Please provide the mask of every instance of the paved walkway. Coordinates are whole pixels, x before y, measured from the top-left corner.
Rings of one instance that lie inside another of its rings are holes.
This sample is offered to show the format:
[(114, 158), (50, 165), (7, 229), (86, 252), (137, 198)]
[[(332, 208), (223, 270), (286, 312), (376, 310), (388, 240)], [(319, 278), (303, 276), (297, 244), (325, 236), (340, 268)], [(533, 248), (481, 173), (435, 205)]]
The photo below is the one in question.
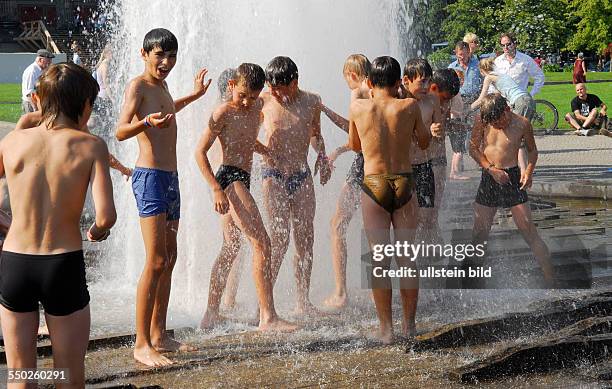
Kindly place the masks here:
[[(600, 135), (586, 137), (570, 134), (561, 135), (537, 135), (536, 140), (539, 151), (539, 158), (534, 179), (534, 183), (530, 193), (537, 195), (553, 197), (590, 198), (607, 200), (612, 198), (612, 138)], [(470, 175), (479, 176), (479, 171), (471, 158), (465, 157), (466, 167)], [(0, 138), (14, 128), (14, 124), (0, 121)], [(451, 156), (450, 145), (447, 141), (447, 149), (449, 161)]]

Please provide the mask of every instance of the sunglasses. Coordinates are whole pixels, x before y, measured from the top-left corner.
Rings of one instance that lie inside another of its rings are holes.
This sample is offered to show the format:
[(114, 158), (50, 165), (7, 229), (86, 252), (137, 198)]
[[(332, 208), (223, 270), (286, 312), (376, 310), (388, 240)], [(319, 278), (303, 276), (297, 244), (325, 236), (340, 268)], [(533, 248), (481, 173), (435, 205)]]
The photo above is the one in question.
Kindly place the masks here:
[(513, 46), (515, 44), (512, 42), (510, 43), (504, 44), (500, 44), (501, 47), (506, 48)]

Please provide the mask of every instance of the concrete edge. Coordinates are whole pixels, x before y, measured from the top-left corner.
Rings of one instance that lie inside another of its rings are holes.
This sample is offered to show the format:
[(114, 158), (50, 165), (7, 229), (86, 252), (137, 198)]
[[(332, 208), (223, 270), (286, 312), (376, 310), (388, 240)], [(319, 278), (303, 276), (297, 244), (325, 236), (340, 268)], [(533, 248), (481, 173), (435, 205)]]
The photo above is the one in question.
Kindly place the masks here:
[(598, 199), (607, 201), (612, 195), (612, 183), (604, 183), (600, 184), (589, 182), (572, 181), (570, 182), (539, 182), (535, 181), (529, 191), (529, 195), (534, 195), (546, 197), (553, 197), (585, 199)]

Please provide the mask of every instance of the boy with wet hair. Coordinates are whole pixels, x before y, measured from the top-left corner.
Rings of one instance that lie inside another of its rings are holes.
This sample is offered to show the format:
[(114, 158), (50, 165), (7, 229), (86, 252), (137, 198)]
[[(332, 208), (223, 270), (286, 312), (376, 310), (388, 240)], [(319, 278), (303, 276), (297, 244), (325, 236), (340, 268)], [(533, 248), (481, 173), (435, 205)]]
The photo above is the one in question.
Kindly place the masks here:
[[(376, 58), (373, 62), (368, 84), (372, 89), (372, 98), (354, 100), (351, 104), (350, 113), (349, 144), (354, 151), (363, 151), (364, 161), (364, 169), (363, 192), (361, 196), (364, 227), (370, 246), (390, 244), (390, 227), (393, 227), (395, 240), (412, 244), (416, 226), (415, 214), (416, 202), (413, 195), (415, 184), (412, 166), (411, 146), (413, 138), (417, 138), (418, 145), (422, 150), (427, 149), (432, 133), (423, 125), (422, 116), (416, 99), (398, 99), (398, 93), (401, 82), (401, 69), (399, 63), (392, 57), (385, 56)], [(372, 278), (372, 290), (380, 325), (377, 338), (386, 344), (393, 342), (392, 301), (391, 281), (387, 278)], [(403, 310), (402, 331), (407, 337), (416, 335), (415, 318), (418, 295), (418, 279), (402, 279), (400, 289)], [(391, 259), (387, 258), (373, 265), (389, 269)], [(399, 266), (411, 266), (410, 260), (395, 258)]]
[[(84, 361), (89, 339), (90, 322), (89, 297), (86, 281), (80, 221), (87, 190), (90, 184), (95, 208), (95, 221), (86, 233), (89, 241), (100, 241), (107, 238), (116, 219), (108, 162), (109, 156), (106, 145), (102, 139), (81, 130), (89, 118), (98, 92), (98, 85), (87, 71), (71, 62), (51, 66), (41, 77), (38, 92), (41, 104), (41, 124), (35, 127), (11, 132), (0, 141), (0, 177), (6, 175), (11, 200), (12, 220), (4, 245), (0, 262), (0, 312), (7, 364), (10, 369), (36, 369), (36, 343), (39, 320), (39, 303), (42, 303), (51, 338), (54, 368), (69, 370), (69, 387), (85, 387)], [(8, 387), (26, 387), (14, 383)]]
[[(340, 309), (346, 306), (348, 302), (346, 279), (347, 247), (346, 236), (349, 224), (355, 212), (360, 206), (361, 183), (363, 179), (363, 153), (357, 152), (347, 175), (346, 181), (341, 190), (334, 215), (331, 221), (332, 261), (335, 277), (335, 290), (323, 303), (327, 308)], [(370, 89), (366, 83), (371, 66), (369, 59), (364, 54), (352, 54), (346, 59), (343, 69), (343, 75), (348, 86), (351, 91), (351, 101), (362, 98), (369, 98)], [(322, 110), (330, 120), (340, 128), (348, 133), (349, 121), (323, 105)], [(351, 149), (346, 145), (342, 145), (329, 155), (329, 159), (331, 166), (341, 154)]]
[(432, 68), (426, 60), (421, 58), (416, 58), (408, 61), (404, 68), (403, 84), (406, 91), (407, 97), (413, 98), (417, 100), (425, 127), (430, 130), (432, 138), (427, 149), (421, 150), (414, 141), (411, 150), (413, 174), (415, 179), (417, 200), (419, 206), (416, 213), (419, 227), (424, 230), (427, 239), (434, 239), (439, 236), (438, 215), (439, 204), (436, 204), (436, 192), (437, 188), (434, 176), (434, 166), (443, 176), (446, 167), (445, 142), (439, 99), (436, 95), (429, 93), (431, 79), (433, 75)]
[[(195, 156), (203, 176), (214, 191), (214, 208), (222, 217), (224, 239), (221, 251), (211, 271), (207, 310), (199, 327), (208, 330), (227, 321), (218, 313), (228, 274), (240, 248), (240, 235), (245, 233), (253, 247), (253, 271), (259, 304), (259, 330), (264, 331), (291, 331), (298, 327), (279, 318), (275, 312), (270, 274), (271, 244), (255, 201), (250, 193), (250, 184), (253, 152), (268, 155), (268, 149), (257, 141), (259, 130), (263, 101), (259, 96), (265, 82), (265, 74), (262, 68), (255, 64), (243, 63), (236, 70), (234, 76), (228, 83), (228, 92), (232, 94), (232, 100), (221, 104), (213, 113), (196, 149)], [(206, 154), (217, 137), (222, 145), (223, 162), (215, 176)]]
[(139, 146), (139, 154), (132, 177), (132, 186), (140, 218), (140, 224), (146, 252), (145, 266), (138, 284), (136, 303), (136, 339), (134, 349), (134, 359), (148, 366), (164, 366), (173, 363), (160, 352), (194, 349), (169, 337), (166, 332), (166, 320), (170, 291), (172, 271), (177, 257), (176, 237), (179, 225), (180, 211), (180, 198), (176, 151), (177, 128), (175, 114), (189, 104), (205, 94), (212, 80), (204, 81), (207, 70), (202, 68), (195, 77), (194, 92), (175, 101), (170, 94), (165, 80), (176, 63), (178, 44), (175, 36), (169, 30), (158, 28), (145, 34), (141, 55), (145, 63), (145, 68), (142, 74), (130, 81), (126, 89), (124, 103), (120, 116), (116, 136), (120, 142), (136, 136)]
[[(27, 113), (22, 115), (16, 124), (15, 130), (18, 130), (30, 128), (38, 126), (42, 120), (42, 113), (39, 104), (38, 92), (34, 91), (31, 96), (35, 106), (38, 107), (36, 111)], [(109, 153), (109, 164), (110, 168), (117, 170), (128, 179), (132, 173), (132, 169), (125, 166), (111, 153)], [(80, 130), (90, 133), (87, 124)], [(37, 89), (39, 84), (37, 81), (36, 87)]]
[[(543, 272), (546, 283), (550, 286), (554, 285), (554, 270), (550, 260), (550, 252), (541, 238), (533, 221), (526, 191), (532, 184), (532, 177), (538, 155), (532, 127), (528, 119), (511, 111), (505, 98), (500, 93), (487, 95), (483, 99), (481, 108), (473, 129), (470, 145), (470, 155), (482, 168), (482, 175), (474, 205), (474, 217), (473, 238), (476, 244), (486, 241), (498, 207), (510, 208), (514, 222), (531, 249)], [(518, 166), (518, 150), (524, 138), (528, 154), (528, 166), (522, 173)]]
[(284, 257), (288, 248), (291, 228), (293, 229), (296, 252), (294, 259), (294, 272), (297, 283), (297, 314), (312, 313), (317, 311), (309, 299), (310, 279), (312, 268), (314, 236), (313, 224), (316, 206), (313, 181), (307, 159), (310, 144), (317, 153), (317, 160), (314, 168), (316, 173), (320, 170), (320, 181), (323, 186), (329, 179), (331, 172), (320, 127), (321, 98), (317, 95), (298, 88), (298, 66), (288, 57), (279, 56), (272, 59), (266, 69), (266, 79), (270, 92), (262, 94), (264, 105), (262, 110), (266, 145), (269, 150), (268, 155), (264, 155), (264, 165), (262, 169), (264, 199), (270, 224), (268, 228), (272, 244), (272, 286), (275, 283)]

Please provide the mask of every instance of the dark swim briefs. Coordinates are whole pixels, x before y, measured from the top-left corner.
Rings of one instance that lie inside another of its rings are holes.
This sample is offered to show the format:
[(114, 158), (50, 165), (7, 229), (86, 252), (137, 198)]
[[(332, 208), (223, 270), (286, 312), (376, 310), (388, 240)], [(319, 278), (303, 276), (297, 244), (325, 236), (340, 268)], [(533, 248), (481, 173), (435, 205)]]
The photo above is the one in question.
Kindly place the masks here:
[(292, 196), (299, 190), (304, 182), (311, 174), (309, 168), (307, 167), (303, 170), (294, 173), (290, 175), (286, 176), (279, 170), (275, 168), (267, 167), (262, 167), (262, 179), (273, 178), (280, 182), (284, 187), (286, 191), (287, 195)]
[(250, 182), (251, 174), (240, 168), (234, 166), (226, 165), (221, 165), (216, 173), (215, 178), (220, 185), (223, 190), (224, 190), (232, 183), (236, 181), (242, 182), (246, 188), (250, 190)]
[(412, 165), (416, 184), (416, 191), (418, 203), (420, 208), (434, 208), (435, 190), (435, 183), (431, 160), (424, 163)]
[(175, 171), (167, 171), (158, 169), (137, 167), (133, 170), (132, 177), (132, 187), (140, 217), (145, 217), (154, 216), (165, 213), (168, 221), (180, 220), (180, 194), (178, 173)]
[(86, 282), (83, 250), (59, 254), (45, 255), (30, 255), (3, 251), (0, 257), (0, 303), (7, 309), (14, 312), (31, 312), (38, 311), (40, 302), (43, 306), (46, 313), (56, 316), (64, 316), (73, 313), (86, 307), (90, 300)]
[(484, 169), (482, 171), (481, 181), (476, 196), (475, 202), (484, 206), (496, 208), (500, 207), (505, 208), (509, 208), (524, 203), (528, 201), (528, 196), (526, 191), (520, 189), (520, 171), (519, 166), (505, 169), (510, 179), (509, 183), (504, 185), (497, 183), (491, 175)]
[(379, 205), (391, 214), (396, 210), (401, 208), (410, 201), (414, 187), (414, 178), (412, 173), (401, 173), (399, 174), (373, 174), (365, 176), (362, 185), (362, 190)]
[(364, 161), (362, 153), (357, 153), (352, 164), (346, 177), (346, 183), (357, 189), (361, 188), (361, 185), (363, 181), (364, 175)]

